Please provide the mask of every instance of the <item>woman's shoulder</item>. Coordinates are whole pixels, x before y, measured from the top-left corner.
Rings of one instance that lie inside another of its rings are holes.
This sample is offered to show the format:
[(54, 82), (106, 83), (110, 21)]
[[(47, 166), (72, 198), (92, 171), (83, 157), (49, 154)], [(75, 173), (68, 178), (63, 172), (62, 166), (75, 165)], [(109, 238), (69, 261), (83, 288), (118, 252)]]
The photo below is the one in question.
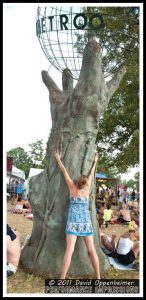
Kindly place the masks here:
[(83, 189), (73, 188), (74, 189), (70, 189), (70, 195), (72, 195), (72, 197), (88, 198), (89, 196), (89, 191), (87, 189)]
[(105, 239), (106, 236), (105, 233), (100, 233), (100, 235), (101, 239)]
[(69, 190), (73, 192), (78, 190), (78, 189), (75, 183), (74, 182), (73, 180), (72, 183), (69, 187)]

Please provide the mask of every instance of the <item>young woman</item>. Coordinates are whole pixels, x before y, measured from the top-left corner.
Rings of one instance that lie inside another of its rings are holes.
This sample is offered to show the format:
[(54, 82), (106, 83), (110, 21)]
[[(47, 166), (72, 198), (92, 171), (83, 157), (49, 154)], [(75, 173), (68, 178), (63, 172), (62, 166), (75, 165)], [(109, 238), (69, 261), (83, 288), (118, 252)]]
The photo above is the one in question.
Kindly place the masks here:
[(133, 263), (139, 252), (139, 229), (138, 229), (135, 231), (129, 232), (129, 231), (123, 234), (119, 239), (118, 244), (117, 242), (116, 252), (116, 256), (118, 260), (121, 264), (127, 265)]
[(66, 169), (61, 160), (61, 155), (57, 150), (54, 155), (63, 174), (69, 189), (70, 193), (70, 202), (66, 228), (66, 238), (67, 246), (63, 261), (63, 264), (61, 274), (61, 279), (65, 279), (68, 270), (71, 262), (72, 255), (74, 251), (76, 241), (78, 236), (83, 236), (87, 247), (88, 252), (90, 256), (93, 267), (95, 271), (96, 277), (98, 279), (100, 279), (100, 275), (99, 260), (94, 246), (93, 235), (93, 229), (91, 221), (90, 214), (88, 206), (89, 193), (92, 177), (97, 163), (98, 155), (96, 154), (90, 170), (88, 176), (80, 175), (76, 182), (71, 179)]

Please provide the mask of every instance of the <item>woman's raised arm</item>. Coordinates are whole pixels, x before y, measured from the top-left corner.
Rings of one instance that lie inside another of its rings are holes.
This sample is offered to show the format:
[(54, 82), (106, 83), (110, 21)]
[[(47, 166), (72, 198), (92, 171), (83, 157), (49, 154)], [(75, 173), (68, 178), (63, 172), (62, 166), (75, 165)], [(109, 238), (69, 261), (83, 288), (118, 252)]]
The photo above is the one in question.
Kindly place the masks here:
[(54, 152), (54, 155), (62, 172), (66, 181), (67, 184), (70, 189), (74, 184), (73, 180), (71, 179), (66, 169), (61, 160), (61, 152), (60, 154), (58, 150)]
[(88, 182), (91, 183), (91, 180), (94, 173), (98, 158), (98, 154), (96, 152), (94, 159), (90, 170), (87, 177), (88, 178)]

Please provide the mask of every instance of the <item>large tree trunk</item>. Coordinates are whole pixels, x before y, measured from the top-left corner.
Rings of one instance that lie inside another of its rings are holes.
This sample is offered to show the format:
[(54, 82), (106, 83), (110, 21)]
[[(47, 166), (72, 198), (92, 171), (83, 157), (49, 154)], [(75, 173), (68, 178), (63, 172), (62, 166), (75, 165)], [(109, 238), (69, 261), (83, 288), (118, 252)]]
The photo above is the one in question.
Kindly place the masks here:
[[(84, 51), (82, 66), (79, 79), (75, 88), (73, 90), (73, 80), (68, 69), (64, 70), (62, 79), (63, 87), (63, 92), (58, 88), (55, 83), (46, 71), (42, 71), (42, 78), (50, 93), (50, 98), (52, 121), (52, 128), (48, 143), (47, 154), (49, 163), (48, 169), (37, 176), (32, 178), (30, 186), (30, 200), (32, 205), (34, 218), (33, 221), (33, 230), (30, 239), (22, 251), (21, 259), (24, 269), (47, 278), (52, 277), (59, 278), (64, 254), (66, 249), (65, 230), (69, 201), (69, 191), (62, 174), (58, 166), (54, 157), (54, 151), (58, 149), (62, 151), (62, 160), (71, 177), (75, 179), (81, 174), (87, 175), (91, 166), (95, 154), (96, 146), (95, 142), (98, 130), (100, 116), (104, 112), (108, 105), (110, 99), (117, 88), (125, 72), (125, 67), (121, 68), (110, 82), (106, 85), (102, 72), (100, 46), (95, 40), (91, 40), (87, 44)], [(89, 258), (83, 237), (78, 237), (70, 268), (69, 267), (68, 276), (86, 278), (94, 278), (94, 273), (91, 262)], [(96, 217), (95, 202), (95, 179), (92, 180), (89, 202), (89, 206), (94, 230), (94, 240), (97, 253), (99, 257), (101, 272), (109, 268), (109, 261), (100, 248), (99, 241), (99, 231)]]

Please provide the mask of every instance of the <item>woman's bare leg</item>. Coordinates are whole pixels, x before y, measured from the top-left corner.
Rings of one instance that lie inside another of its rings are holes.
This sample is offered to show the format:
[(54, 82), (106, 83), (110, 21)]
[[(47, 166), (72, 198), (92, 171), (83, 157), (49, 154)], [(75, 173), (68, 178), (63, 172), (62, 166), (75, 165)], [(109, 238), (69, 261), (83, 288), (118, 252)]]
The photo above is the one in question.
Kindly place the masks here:
[(72, 253), (73, 255), (75, 245), (77, 238), (77, 236), (73, 235), (71, 235), (67, 234), (66, 237), (67, 246), (63, 261), (62, 269), (60, 279), (65, 279), (67, 272), (71, 263)]
[(98, 279), (100, 279), (100, 272), (99, 261), (95, 248), (93, 238), (93, 236), (85, 236), (84, 239), (87, 247), (88, 253), (91, 259), (92, 264), (96, 275), (97, 280)]

